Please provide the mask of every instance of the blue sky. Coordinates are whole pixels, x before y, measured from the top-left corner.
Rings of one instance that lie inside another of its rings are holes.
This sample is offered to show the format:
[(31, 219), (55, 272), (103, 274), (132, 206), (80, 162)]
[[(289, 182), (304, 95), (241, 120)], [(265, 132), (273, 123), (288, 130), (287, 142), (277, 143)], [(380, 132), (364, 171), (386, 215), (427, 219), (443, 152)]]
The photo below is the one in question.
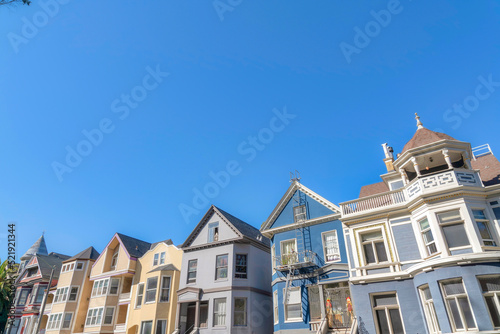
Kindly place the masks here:
[[(418, 112), (426, 128), (441, 131), (475, 146), (489, 142), (494, 152), (500, 152), (498, 134), (500, 95), (500, 5), (494, 1), (314, 1), (269, 1), (227, 0), (198, 2), (190, 1), (33, 1), (32, 6), (0, 7), (0, 220), (2, 224), (0, 257), (5, 259), (7, 223), (17, 223), (18, 257), (45, 231), (48, 250), (73, 255), (91, 245), (101, 252), (116, 231), (151, 242), (172, 238), (177, 245), (183, 242), (212, 203), (257, 227), (266, 219), (289, 185), (289, 171), (298, 170), (305, 185), (336, 204), (358, 197), (360, 186), (378, 181), (384, 171), (382, 143), (388, 142), (398, 153), (416, 131), (414, 112)], [(197, 191), (208, 198), (196, 198)]]

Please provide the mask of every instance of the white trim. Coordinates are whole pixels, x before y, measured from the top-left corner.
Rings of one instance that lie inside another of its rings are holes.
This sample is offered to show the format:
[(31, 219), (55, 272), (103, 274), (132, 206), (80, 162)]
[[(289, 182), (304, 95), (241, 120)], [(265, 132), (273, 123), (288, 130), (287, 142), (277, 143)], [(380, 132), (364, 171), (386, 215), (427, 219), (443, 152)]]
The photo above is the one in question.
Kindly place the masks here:
[[(403, 333), (406, 333), (404, 324), (404, 320), (401, 313), (401, 309), (397, 291), (388, 291), (386, 292), (382, 292), (370, 293), (370, 300), (373, 318), (376, 331), (377, 334), (386, 334), (386, 333), (381, 333), (379, 329), (379, 324), (377, 320), (377, 316), (376, 311), (379, 310), (385, 310), (385, 313), (390, 333), (387, 334), (393, 334), (392, 323), (392, 319), (388, 313), (388, 310), (395, 309), (394, 305), (397, 305), (398, 310), (401, 323), (403, 329)], [(386, 295), (394, 295), (396, 299), (397, 304), (387, 305), (379, 306), (375, 306), (375, 297), (382, 296)]]
[[(170, 297), (172, 290), (172, 275), (162, 275), (161, 278), (159, 286), (159, 295), (158, 302), (161, 303), (170, 303), (171, 297)], [(163, 287), (163, 279), (168, 277), (170, 279), (169, 282), (167, 299), (166, 301), (162, 301), (161, 299)]]
[[(64, 312), (61, 322), (61, 326), (60, 329), (62, 329), (66, 330), (71, 329), (74, 318), (74, 312)], [(64, 327), (64, 323), (66, 315), (67, 314), (71, 314), (71, 316), (70, 323), (68, 327)]]
[(161, 321), (165, 321), (165, 329), (164, 333), (158, 333), (161, 334), (168, 334), (168, 319), (164, 318), (157, 318), (154, 330), (152, 328), (152, 334), (157, 334), (158, 330), (158, 322)]
[[(231, 326), (237, 328), (248, 328), (249, 324), (248, 313), (248, 297), (243, 297), (233, 296), (232, 313), (232, 322)], [(245, 302), (244, 314), (245, 316), (245, 325), (235, 325), (236, 316), (236, 310), (235, 306), (236, 302), (236, 299), (243, 299)]]
[[(332, 229), (334, 230), (326, 231), (322, 232), (321, 234), (322, 244), (324, 259), (325, 264), (331, 263), (340, 262), (342, 261), (341, 252), (338, 234), (336, 229)], [(335, 234), (336, 241), (337, 245), (338, 255), (339, 259), (337, 260), (328, 261), (327, 258), (324, 235), (328, 233), (332, 233), (333, 231)]]
[[(471, 306), (469, 296), (465, 285), (462, 277), (456, 277), (438, 281), (443, 301), (447, 314), (448, 319), (450, 324), (453, 331), (462, 331), (477, 330), (478, 328), (477, 322), (475, 317), (473, 308)], [(460, 281), (463, 287), (464, 293), (458, 295), (463, 298), (465, 295), (474, 323), (475, 327), (468, 327), (465, 316), (463, 312), (462, 308), (458, 302), (457, 294), (448, 297), (443, 286), (454, 281)], [(462, 324), (464, 327), (464, 329), (457, 329), (456, 324), (449, 306), (448, 300), (453, 300), (451, 299), (455, 300), (460, 316)]]
[[(115, 315), (116, 311), (116, 306), (105, 306), (104, 309), (102, 319), (102, 325), (114, 325), (116, 319)], [(107, 308), (108, 309), (111, 308), (113, 309), (113, 312), (111, 316), (112, 317), (111, 322), (112, 323), (106, 324), (105, 321)]]

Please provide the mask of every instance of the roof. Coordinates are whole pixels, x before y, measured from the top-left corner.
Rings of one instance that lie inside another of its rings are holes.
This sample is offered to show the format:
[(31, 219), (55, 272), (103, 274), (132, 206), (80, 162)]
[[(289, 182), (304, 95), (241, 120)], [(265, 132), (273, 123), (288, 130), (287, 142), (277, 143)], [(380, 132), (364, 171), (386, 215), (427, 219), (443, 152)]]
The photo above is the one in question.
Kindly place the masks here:
[(58, 277), (60, 270), (63, 261), (69, 259), (69, 256), (53, 252), (49, 253), (51, 254), (45, 255), (37, 254), (36, 256), (38, 261), (38, 265), (40, 269), (43, 278), (50, 278), (52, 267), (55, 267), (54, 277)]
[(151, 247), (151, 243), (146, 242), (135, 238), (130, 237), (120, 233), (116, 233), (123, 245), (126, 249), (129, 255), (132, 257), (138, 258), (145, 254)]
[(150, 248), (151, 250), (155, 248), (158, 244), (163, 243), (164, 243), (168, 245), (173, 245), (173, 243), (171, 239), (166, 239), (166, 240), (158, 242), (153, 243)]
[(38, 240), (31, 246), (21, 258), (22, 259), (37, 254), (47, 255), (48, 253), (44, 237), (43, 233)]
[(476, 158), (476, 160), (472, 159), (471, 162), (473, 169), (480, 169), (480, 175), (484, 185), (487, 186), (498, 184), (500, 184), (500, 163), (497, 159), (493, 154), (488, 154)]
[(178, 267), (177, 269), (173, 264), (168, 264), (166, 265), (160, 266), (148, 272), (149, 273), (159, 271), (179, 271)]
[(67, 262), (79, 259), (84, 260), (82, 259), (88, 260), (88, 259), (92, 260), (96, 260), (99, 256), (100, 255), (95, 248), (91, 246), (70, 258), (64, 261), (65, 262)]
[(457, 140), (452, 137), (446, 134), (438, 132), (433, 131), (423, 127), (420, 127), (415, 133), (411, 140), (406, 143), (401, 153), (404, 153), (409, 150), (418, 147), (445, 139), (450, 140)]
[(380, 182), (372, 184), (363, 186), (360, 191), (359, 198), (366, 197), (377, 194), (390, 191), (389, 190), (389, 189), (385, 182)]

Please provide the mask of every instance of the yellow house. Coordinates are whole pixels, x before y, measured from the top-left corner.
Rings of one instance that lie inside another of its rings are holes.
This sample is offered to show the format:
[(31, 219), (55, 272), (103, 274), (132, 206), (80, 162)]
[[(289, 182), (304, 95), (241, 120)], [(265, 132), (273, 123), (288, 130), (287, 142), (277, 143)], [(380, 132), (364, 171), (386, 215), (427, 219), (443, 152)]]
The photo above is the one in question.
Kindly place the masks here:
[(132, 282), (138, 265), (138, 258), (142, 257), (146, 252), (150, 250), (151, 244), (119, 233), (116, 233), (95, 262), (91, 270), (90, 279), (93, 283), (84, 327), (83, 333), (125, 333), (127, 326), (127, 319), (129, 311)]
[(94, 261), (98, 258), (99, 254), (93, 247), (89, 247), (76, 255), (62, 262), (57, 287), (52, 288), (48, 299), (45, 308), (41, 326), (47, 334), (60, 334), (81, 333), (83, 332), (92, 286), (89, 277)]
[(175, 322), (177, 303), (177, 291), (179, 287), (180, 270), (182, 263), (182, 251), (174, 245), (170, 239), (165, 241), (152, 244), (150, 248), (138, 261), (136, 265), (132, 291), (131, 301), (127, 326), (127, 334), (163, 334), (172, 333), (175, 329)]

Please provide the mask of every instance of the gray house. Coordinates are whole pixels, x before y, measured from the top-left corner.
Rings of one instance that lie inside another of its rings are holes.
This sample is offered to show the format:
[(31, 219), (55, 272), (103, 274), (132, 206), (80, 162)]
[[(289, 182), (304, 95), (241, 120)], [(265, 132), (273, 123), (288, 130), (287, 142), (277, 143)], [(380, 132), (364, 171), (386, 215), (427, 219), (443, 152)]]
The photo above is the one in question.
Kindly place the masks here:
[(272, 311), (271, 276), (270, 246), (267, 238), (263, 237), (259, 230), (222, 210), (212, 205), (211, 207), (181, 247), (184, 251), (178, 296), (176, 327), (174, 334), (197, 333), (257, 333), (261, 334), (272, 333), (273, 328)]

